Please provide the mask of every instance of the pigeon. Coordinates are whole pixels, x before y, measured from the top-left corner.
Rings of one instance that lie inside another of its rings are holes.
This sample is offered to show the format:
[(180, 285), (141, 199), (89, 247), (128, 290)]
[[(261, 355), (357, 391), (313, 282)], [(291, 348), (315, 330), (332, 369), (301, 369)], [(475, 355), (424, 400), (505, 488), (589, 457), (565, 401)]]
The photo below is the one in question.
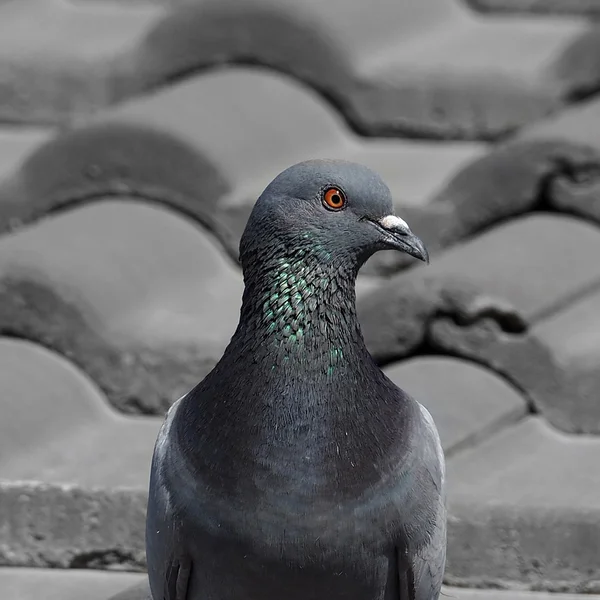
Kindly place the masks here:
[(152, 461), (147, 512), (146, 545), (149, 582), (153, 600), (433, 600), (440, 595), (446, 555), (445, 463), (438, 433), (429, 411), (387, 378), (366, 349), (355, 308), (355, 282), (360, 267), (376, 251), (393, 248), (429, 263), (428, 250), (403, 219), (394, 215), (391, 192), (380, 176), (365, 166), (341, 160), (308, 160), (285, 169), (265, 189), (254, 206), (239, 244), (244, 287), (238, 326), (216, 367), (194, 388), (171, 406), (158, 435)]

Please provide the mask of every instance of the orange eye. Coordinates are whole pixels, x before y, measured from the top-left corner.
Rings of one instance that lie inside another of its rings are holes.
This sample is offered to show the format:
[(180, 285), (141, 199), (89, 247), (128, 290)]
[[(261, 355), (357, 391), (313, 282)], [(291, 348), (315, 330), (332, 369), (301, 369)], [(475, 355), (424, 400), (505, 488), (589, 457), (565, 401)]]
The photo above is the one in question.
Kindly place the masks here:
[(339, 210), (345, 206), (346, 200), (344, 193), (340, 189), (333, 187), (328, 188), (324, 191), (323, 198), (324, 202), (329, 209)]

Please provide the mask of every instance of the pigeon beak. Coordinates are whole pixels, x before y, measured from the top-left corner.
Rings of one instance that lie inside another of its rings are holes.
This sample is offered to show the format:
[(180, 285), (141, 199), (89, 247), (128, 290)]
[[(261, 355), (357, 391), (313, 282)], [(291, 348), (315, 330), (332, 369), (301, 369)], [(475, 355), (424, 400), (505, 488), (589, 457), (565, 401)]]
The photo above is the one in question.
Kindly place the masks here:
[(429, 255), (422, 240), (413, 233), (406, 222), (402, 219), (394, 215), (389, 215), (377, 220), (372, 221), (384, 235), (384, 242), (389, 248), (398, 250), (404, 252), (429, 264)]

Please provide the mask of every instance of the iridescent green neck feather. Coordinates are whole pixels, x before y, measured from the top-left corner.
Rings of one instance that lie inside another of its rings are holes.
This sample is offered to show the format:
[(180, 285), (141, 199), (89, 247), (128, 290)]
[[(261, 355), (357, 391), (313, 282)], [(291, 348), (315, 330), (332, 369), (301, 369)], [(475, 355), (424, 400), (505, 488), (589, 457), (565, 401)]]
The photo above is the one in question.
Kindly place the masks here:
[(273, 370), (290, 363), (315, 361), (332, 376), (336, 369), (344, 364), (344, 352), (349, 343), (362, 340), (356, 316), (354, 288), (357, 266), (346, 257), (335, 257), (317, 245), (312, 245), (308, 234), (302, 236), (303, 244), (296, 244), (293, 250), (276, 246), (262, 256), (258, 257), (245, 270), (245, 289), (240, 324), (235, 336), (259, 356), (268, 357)]

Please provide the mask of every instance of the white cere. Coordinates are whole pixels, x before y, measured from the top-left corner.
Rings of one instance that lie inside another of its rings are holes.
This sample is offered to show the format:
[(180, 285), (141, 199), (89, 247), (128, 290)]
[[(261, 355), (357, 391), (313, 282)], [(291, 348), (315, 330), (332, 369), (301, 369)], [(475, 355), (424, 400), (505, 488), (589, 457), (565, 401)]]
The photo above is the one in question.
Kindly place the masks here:
[(385, 229), (398, 229), (408, 231), (410, 231), (408, 224), (401, 218), (397, 216), (393, 215), (387, 215), (379, 221), (380, 225)]

